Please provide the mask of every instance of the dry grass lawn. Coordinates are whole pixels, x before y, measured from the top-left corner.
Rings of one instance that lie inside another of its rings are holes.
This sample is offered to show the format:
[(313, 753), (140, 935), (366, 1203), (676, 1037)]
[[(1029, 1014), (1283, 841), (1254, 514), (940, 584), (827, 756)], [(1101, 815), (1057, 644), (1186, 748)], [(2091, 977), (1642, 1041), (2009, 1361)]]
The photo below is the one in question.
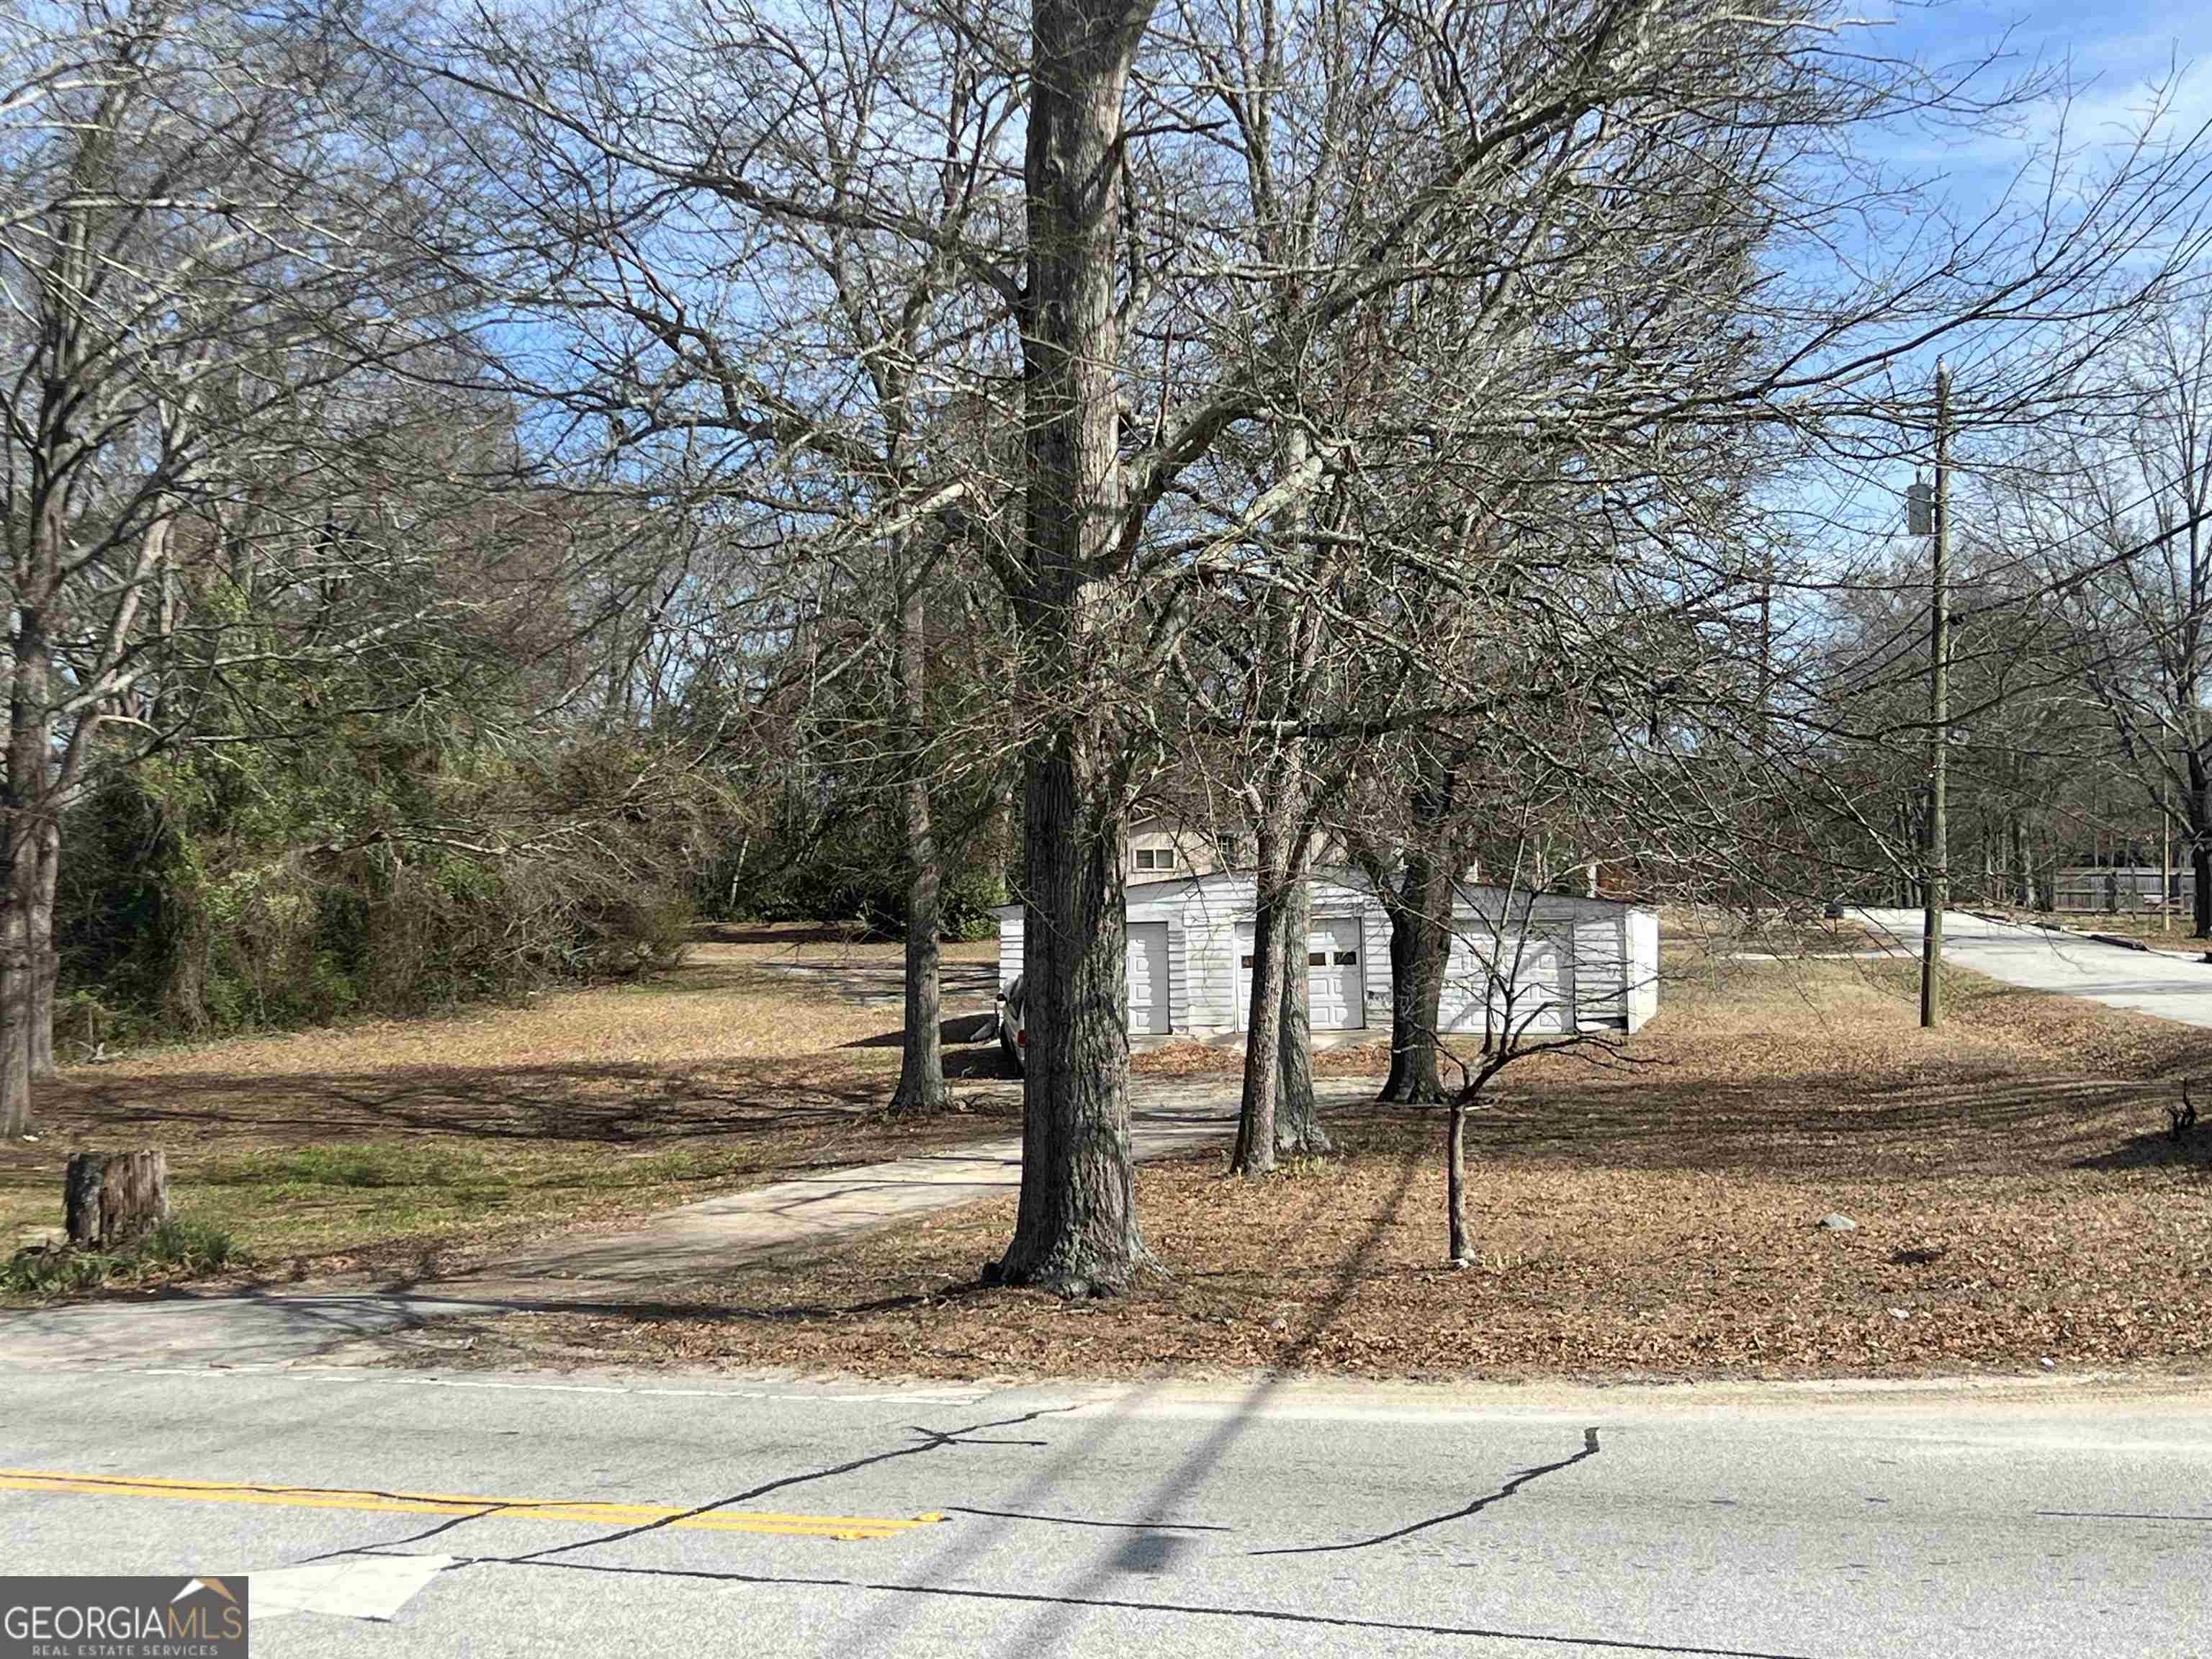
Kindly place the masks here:
[[(963, 1112), (927, 1123), (893, 1122), (880, 1114), (898, 1071), (900, 947), (854, 942), (832, 928), (720, 929), (669, 975), (422, 1020), (387, 1022), (131, 1054), (106, 1065), (71, 1067), (39, 1098), (40, 1139), (0, 1148), (0, 1241), (59, 1225), (62, 1165), (78, 1147), (167, 1149), (178, 1208), (228, 1227), (266, 1273), (293, 1274), (396, 1262), (451, 1268), (473, 1251), (580, 1221), (612, 1219), (739, 1188), (795, 1170), (869, 1161), (997, 1130), (976, 1119), (1018, 1113), (1018, 1085), (1000, 1078), (994, 1047), (948, 1047), (946, 1061)], [(948, 946), (948, 978), (982, 983), (981, 998), (948, 999), (948, 1010), (988, 1008), (996, 945)]]
[[(951, 1376), (1291, 1368), (1361, 1375), (1785, 1376), (2089, 1369), (2198, 1366), (2212, 1346), (2212, 1131), (2185, 1150), (2166, 1141), (2164, 1109), (2182, 1075), (2212, 1072), (2212, 1033), (1954, 974), (1948, 1029), (1917, 1030), (1908, 966), (1856, 962), (1752, 963), (1676, 950), (1663, 1012), (1608, 1070), (1548, 1055), (1510, 1073), (1473, 1129), (1472, 1212), (1483, 1258), (1471, 1271), (1445, 1269), (1439, 1121), (1371, 1114), (1335, 1122), (1340, 1154), (1254, 1184), (1225, 1179), (1217, 1158), (1146, 1168), (1139, 1176), (1140, 1213), (1166, 1274), (1124, 1299), (1066, 1304), (1034, 1293), (978, 1291), (977, 1271), (1009, 1236), (1012, 1204), (984, 1204), (854, 1243), (831, 1255), (702, 1284), (690, 1316), (521, 1316), (486, 1329), (480, 1359), (709, 1363)], [(1856, 1231), (1818, 1231), (1831, 1211), (1853, 1217)]]

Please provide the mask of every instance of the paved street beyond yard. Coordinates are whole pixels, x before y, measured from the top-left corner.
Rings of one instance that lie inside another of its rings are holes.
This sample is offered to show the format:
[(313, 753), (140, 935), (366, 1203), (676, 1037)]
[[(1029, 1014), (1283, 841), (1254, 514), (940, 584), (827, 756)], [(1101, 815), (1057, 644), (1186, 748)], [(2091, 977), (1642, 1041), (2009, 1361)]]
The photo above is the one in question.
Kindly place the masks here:
[[(2016, 987), (2073, 996), (2201, 1028), (2212, 1028), (2212, 965), (2201, 942), (2193, 950), (2185, 932), (2157, 932), (2136, 925), (2127, 933), (2094, 938), (2106, 921), (2094, 915), (2068, 917), (2066, 928), (2035, 921), (2014, 921), (1975, 913), (1950, 911), (1944, 916), (1944, 961)], [(1922, 940), (1923, 913), (1895, 909), (1866, 909), (1854, 914), (1890, 951), (1917, 961)], [(2130, 938), (2142, 950), (2112, 941)]]

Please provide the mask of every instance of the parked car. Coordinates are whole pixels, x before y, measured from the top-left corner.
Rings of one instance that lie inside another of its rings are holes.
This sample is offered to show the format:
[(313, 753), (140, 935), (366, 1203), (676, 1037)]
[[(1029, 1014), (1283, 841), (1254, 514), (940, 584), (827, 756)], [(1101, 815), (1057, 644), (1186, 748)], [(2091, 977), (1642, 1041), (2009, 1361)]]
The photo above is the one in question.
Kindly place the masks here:
[(1009, 1066), (1016, 1076), (1023, 1075), (1025, 1039), (1024, 1019), (1024, 977), (1018, 975), (1014, 981), (998, 993), (999, 1041)]

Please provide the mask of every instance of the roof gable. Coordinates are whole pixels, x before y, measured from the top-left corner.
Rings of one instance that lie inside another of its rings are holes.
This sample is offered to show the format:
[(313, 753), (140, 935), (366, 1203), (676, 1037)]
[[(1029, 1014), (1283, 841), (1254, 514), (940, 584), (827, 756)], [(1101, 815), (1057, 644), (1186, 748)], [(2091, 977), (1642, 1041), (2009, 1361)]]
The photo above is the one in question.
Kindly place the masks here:
[[(1612, 911), (1644, 908), (1623, 899), (1461, 882), (1455, 886), (1456, 908), (1495, 915), (1507, 908), (1530, 902)], [(1192, 894), (1251, 886), (1255, 879), (1250, 871), (1221, 870), (1125, 884), (1125, 902), (1154, 903), (1171, 897), (1178, 889)], [(1375, 897), (1375, 884), (1355, 866), (1316, 866), (1309, 878)], [(1025, 907), (1018, 902), (992, 908), (994, 915), (1003, 918), (1022, 915)]]

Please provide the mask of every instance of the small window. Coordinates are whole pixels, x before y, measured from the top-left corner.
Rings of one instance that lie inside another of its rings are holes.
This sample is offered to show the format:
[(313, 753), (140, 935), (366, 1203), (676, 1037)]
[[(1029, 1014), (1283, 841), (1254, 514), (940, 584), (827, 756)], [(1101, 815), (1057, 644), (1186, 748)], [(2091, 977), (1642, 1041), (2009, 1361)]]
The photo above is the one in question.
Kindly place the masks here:
[(1170, 871), (1176, 867), (1176, 854), (1173, 848), (1139, 848), (1133, 852), (1133, 867), (1139, 872)]
[(1309, 953), (1309, 965), (1314, 967), (1327, 966), (1328, 963), (1328, 953), (1325, 951), (1314, 951)]
[(1240, 966), (1246, 969), (1250, 969), (1254, 965), (1254, 956), (1249, 952), (1240, 956)]
[(1353, 966), (1358, 964), (1359, 953), (1355, 950), (1351, 951), (1340, 951), (1335, 953), (1335, 964), (1339, 966)]

